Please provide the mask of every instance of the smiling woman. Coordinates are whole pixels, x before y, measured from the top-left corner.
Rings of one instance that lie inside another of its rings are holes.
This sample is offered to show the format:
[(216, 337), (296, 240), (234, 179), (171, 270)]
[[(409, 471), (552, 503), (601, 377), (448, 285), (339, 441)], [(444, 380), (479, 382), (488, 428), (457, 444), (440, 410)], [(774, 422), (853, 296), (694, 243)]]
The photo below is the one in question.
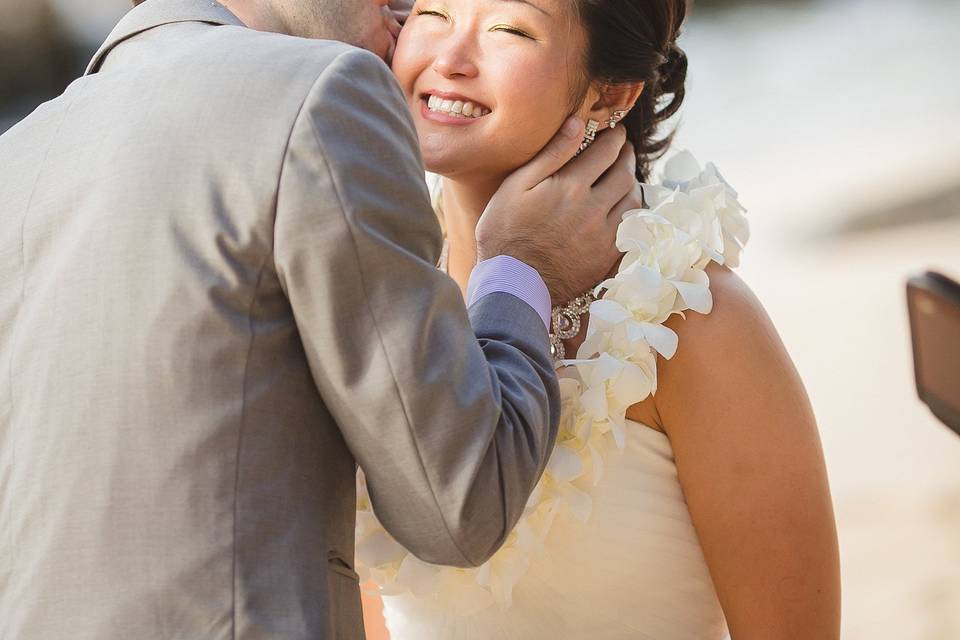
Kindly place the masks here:
[[(575, 77), (576, 62), (569, 53), (582, 48), (583, 36), (573, 28), (569, 12), (560, 11), (560, 3), (538, 0), (542, 5), (517, 1), (477, 2), (444, 2), (430, 0), (418, 2), (400, 37), (393, 67), (407, 96), (422, 143), (425, 164), (429, 170), (446, 175), (483, 176), (491, 185), (531, 158), (550, 139), (571, 111), (569, 88)], [(456, 102), (470, 103), (480, 107), (482, 118), (476, 118), (465, 128), (462, 118), (448, 117)], [(431, 97), (440, 98), (439, 108), (430, 108)]]
[[(564, 342), (565, 351), (578, 357), (560, 370), (565, 397), (559, 443), (519, 525), (489, 562), (476, 569), (441, 568), (422, 563), (393, 541), (379, 525), (361, 488), (357, 559), (382, 590), (385, 615), (393, 640), (539, 640), (588, 637), (603, 640), (635, 638), (720, 640), (728, 635), (776, 640), (796, 637), (837, 638), (839, 627), (839, 575), (835, 526), (817, 429), (801, 382), (758, 300), (732, 271), (750, 234), (736, 194), (711, 164), (703, 170), (688, 153), (669, 162), (666, 182), (641, 186), (647, 208), (628, 213), (619, 228), (618, 247), (627, 254), (617, 273), (601, 284), (581, 333)], [(669, 147), (673, 134), (663, 126), (684, 101), (687, 59), (676, 43), (687, 10), (685, 0), (419, 0), (399, 39), (393, 67), (406, 96), (428, 170), (441, 175), (437, 201), (448, 245), (446, 269), (464, 291), (477, 258), (476, 235), (485, 207), (506, 176), (536, 155), (570, 113), (601, 128), (624, 127), (633, 146), (637, 178), (648, 183), (650, 164)]]

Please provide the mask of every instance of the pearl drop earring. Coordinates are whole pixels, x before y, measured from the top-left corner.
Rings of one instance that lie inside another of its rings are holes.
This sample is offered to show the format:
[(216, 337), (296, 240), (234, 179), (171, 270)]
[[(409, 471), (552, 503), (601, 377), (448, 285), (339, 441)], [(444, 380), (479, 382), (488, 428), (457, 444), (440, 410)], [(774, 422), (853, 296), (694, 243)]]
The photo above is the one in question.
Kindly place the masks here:
[(607, 121), (608, 128), (614, 129), (618, 123), (625, 117), (628, 112), (627, 110), (615, 110)]

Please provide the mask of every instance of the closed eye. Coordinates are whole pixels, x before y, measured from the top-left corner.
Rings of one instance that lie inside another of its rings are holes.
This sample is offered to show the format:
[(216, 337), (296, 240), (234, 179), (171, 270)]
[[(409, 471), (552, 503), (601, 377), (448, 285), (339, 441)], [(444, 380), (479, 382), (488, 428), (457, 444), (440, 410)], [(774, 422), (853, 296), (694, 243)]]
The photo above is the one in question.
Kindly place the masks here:
[(493, 27), (492, 26), (491, 31), (500, 31), (512, 34), (518, 36), (533, 40), (537, 39), (529, 34), (514, 27), (507, 25), (497, 25)]
[(418, 16), (425, 15), (429, 15), (445, 19), (449, 16), (437, 11), (427, 10), (418, 10), (417, 13)]

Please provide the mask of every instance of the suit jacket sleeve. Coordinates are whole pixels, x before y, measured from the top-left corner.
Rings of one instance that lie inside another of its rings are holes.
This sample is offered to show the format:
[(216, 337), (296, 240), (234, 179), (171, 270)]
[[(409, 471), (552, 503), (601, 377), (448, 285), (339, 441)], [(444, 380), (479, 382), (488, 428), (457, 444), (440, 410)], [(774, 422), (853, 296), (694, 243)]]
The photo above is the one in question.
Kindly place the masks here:
[(554, 445), (559, 418), (559, 393), (543, 322), (530, 306), (506, 292), (488, 295), (466, 310), (455, 283), (435, 268), (441, 242), (439, 225), (429, 203), (415, 131), (397, 83), (382, 61), (366, 51), (350, 50), (331, 63), (314, 85), (293, 128), (280, 180), (275, 227), (275, 258), (278, 275), (291, 305), (318, 389), (365, 474), (376, 513), (390, 533), (411, 552), (428, 562), (461, 566), (479, 565), (495, 552), (518, 519)]

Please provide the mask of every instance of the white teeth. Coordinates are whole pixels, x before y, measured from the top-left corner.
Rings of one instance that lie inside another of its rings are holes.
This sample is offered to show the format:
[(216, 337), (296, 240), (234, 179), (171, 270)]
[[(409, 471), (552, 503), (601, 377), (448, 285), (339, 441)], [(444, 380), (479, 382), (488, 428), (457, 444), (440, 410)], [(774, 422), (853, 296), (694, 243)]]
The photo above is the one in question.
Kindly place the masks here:
[(489, 109), (484, 108), (469, 101), (444, 99), (434, 95), (428, 97), (427, 106), (429, 110), (454, 116), (470, 118), (478, 118), (490, 113)]

